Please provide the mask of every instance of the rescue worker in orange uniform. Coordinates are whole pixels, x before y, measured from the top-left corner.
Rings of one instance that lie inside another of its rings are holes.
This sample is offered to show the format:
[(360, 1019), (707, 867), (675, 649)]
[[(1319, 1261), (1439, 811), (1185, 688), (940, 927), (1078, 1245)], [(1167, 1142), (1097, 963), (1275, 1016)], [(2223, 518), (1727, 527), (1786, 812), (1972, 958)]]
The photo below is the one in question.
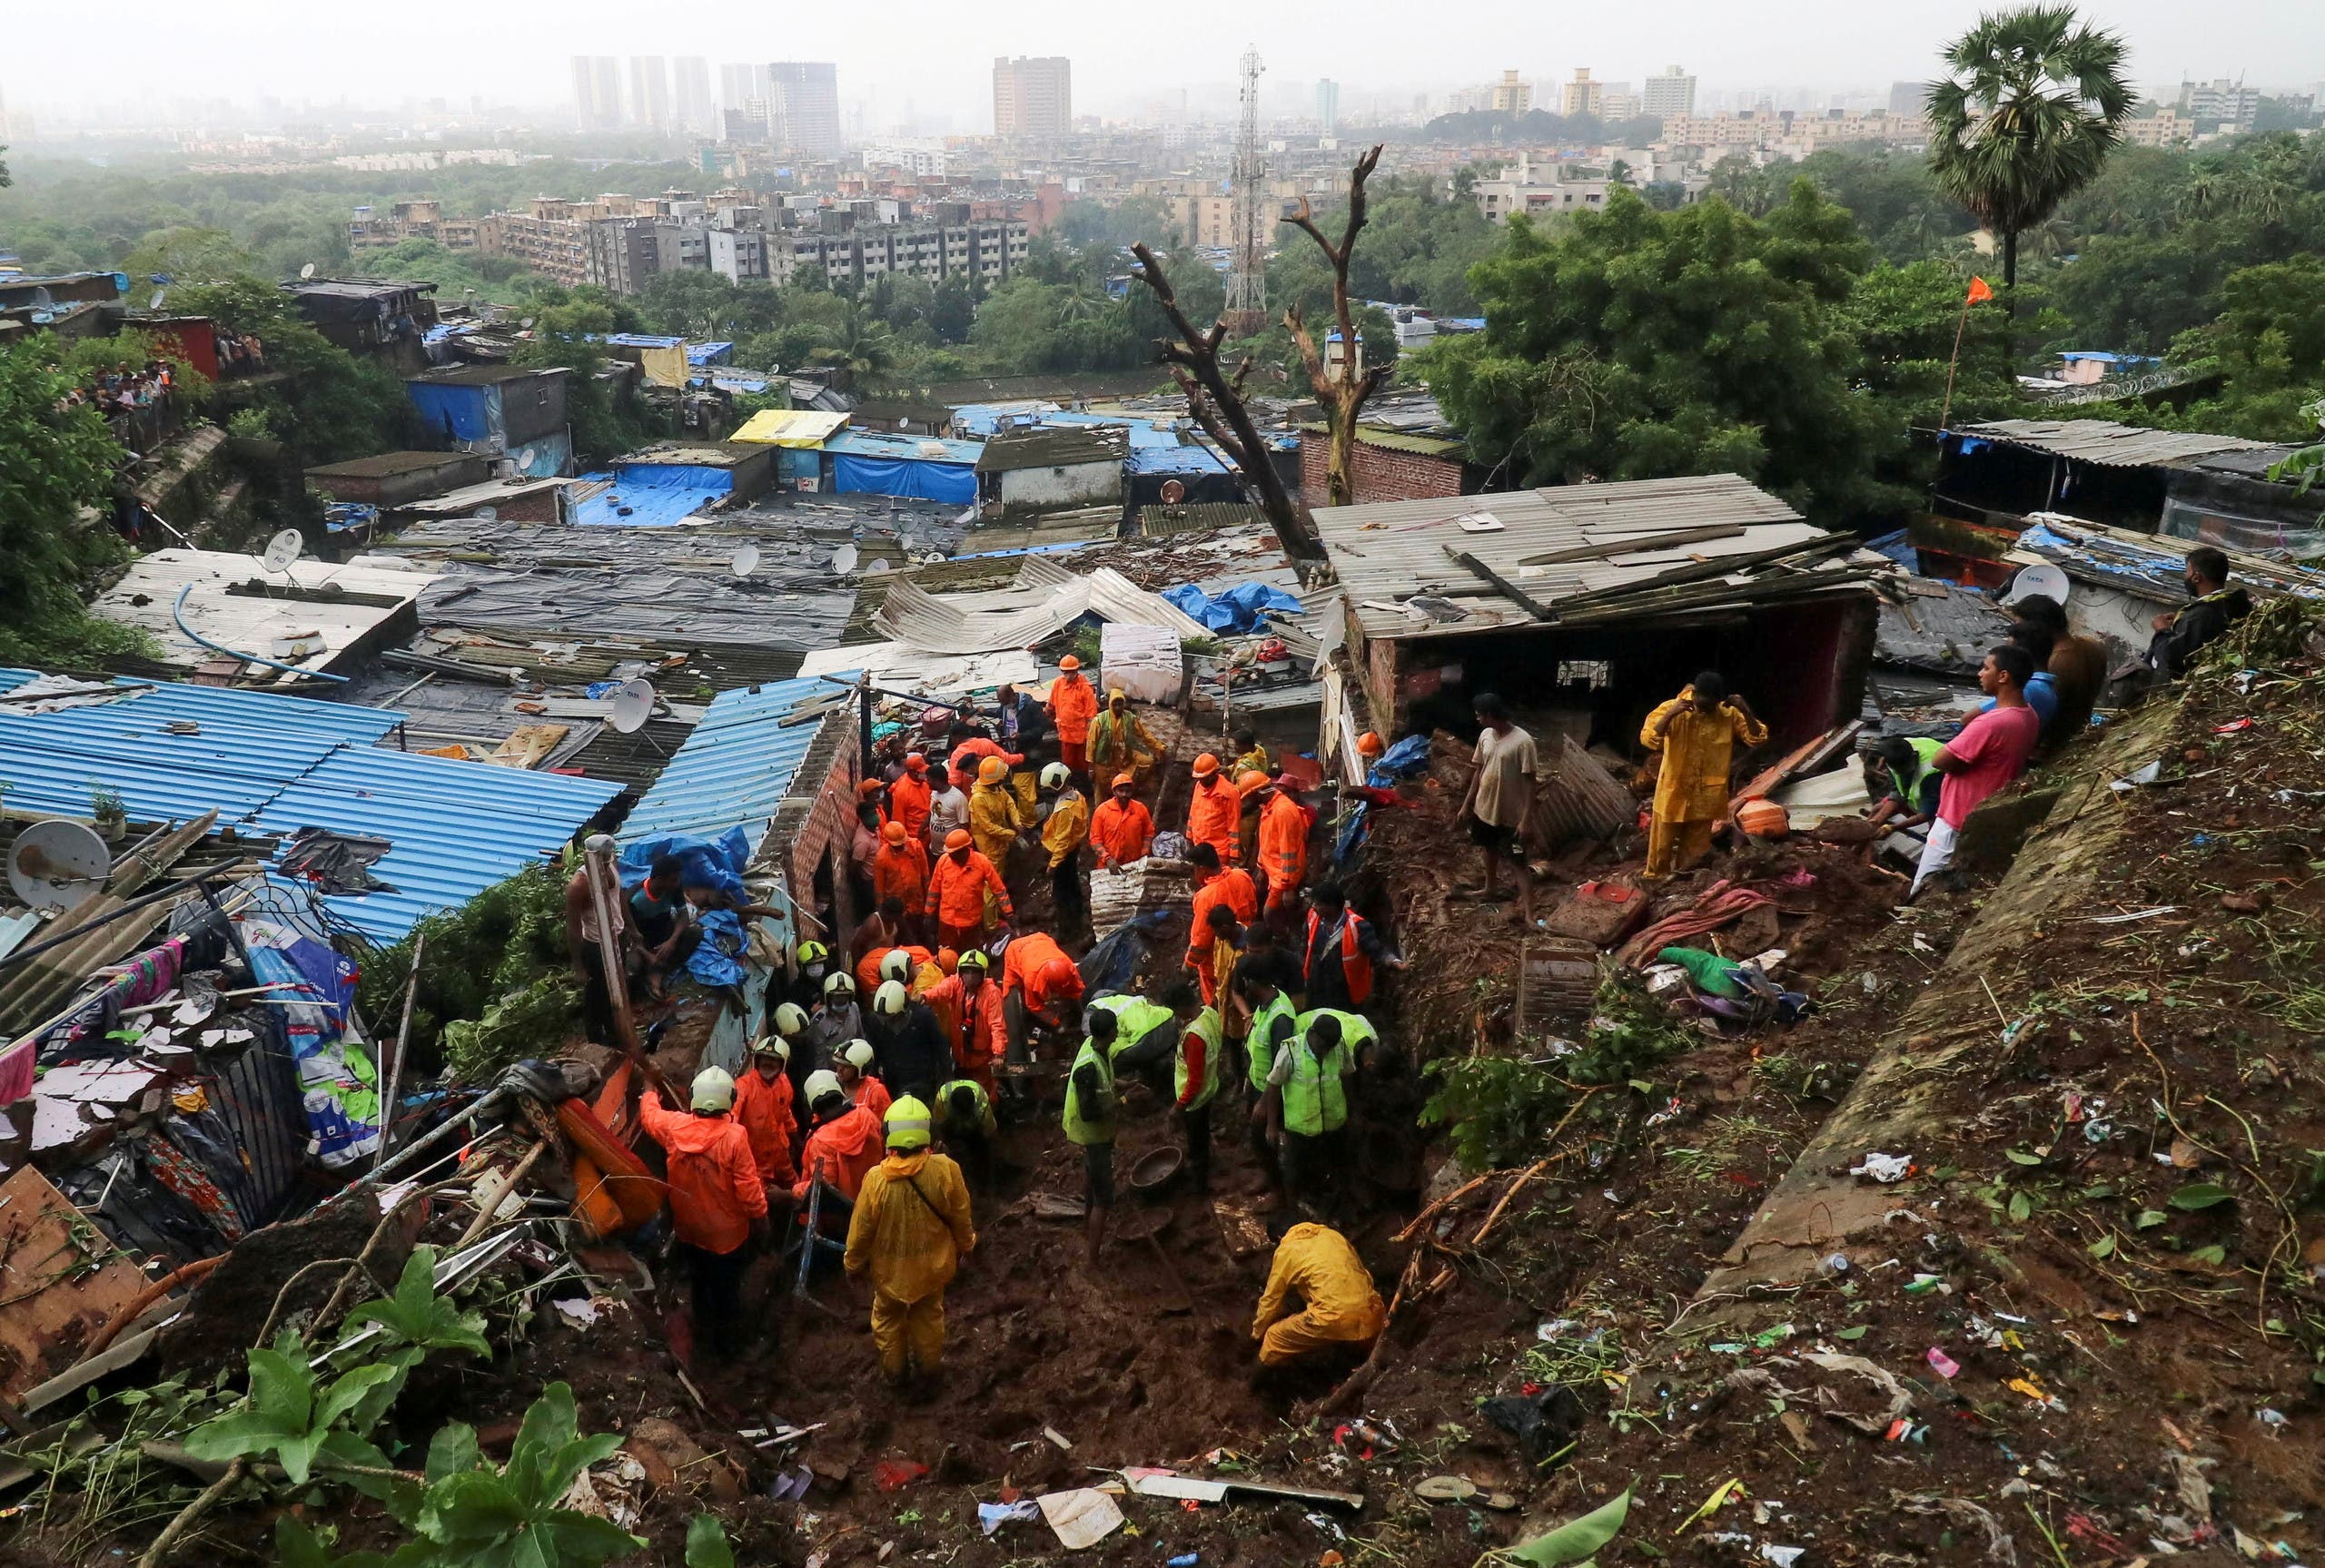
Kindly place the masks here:
[(930, 867), (926, 848), (902, 820), (892, 820), (883, 827), (883, 843), (873, 862), (873, 881), (876, 896), (884, 902), (892, 897), (901, 901), (907, 912), (917, 912), (924, 906)]
[(883, 1118), (893, 1098), (890, 1090), (876, 1070), (877, 1053), (868, 1040), (859, 1039), (847, 1041), (835, 1059), (834, 1074), (852, 1103), (868, 1111), (875, 1119)]
[(1071, 1027), (1084, 985), (1074, 963), (1048, 934), (1030, 932), (1012, 939), (1004, 952), (1003, 985), (1007, 1043), (1006, 1059), (1014, 1067), (1026, 1064), (1030, 1032), (1036, 1024), (1056, 1031)]
[(727, 1359), (740, 1351), (744, 1327), (739, 1289), (753, 1242), (764, 1243), (769, 1233), (767, 1194), (745, 1127), (733, 1116), (737, 1088), (730, 1074), (713, 1066), (698, 1073), (691, 1086), (689, 1112), (668, 1109), (656, 1090), (645, 1090), (638, 1104), (641, 1124), (666, 1151), (669, 1200), (677, 1240), (689, 1268), (692, 1319), (698, 1341), (711, 1355)]
[(1194, 783), (1184, 833), (1190, 843), (1210, 843), (1216, 851), (1222, 864), (1232, 864), (1237, 857), (1236, 834), (1242, 797), (1224, 776), (1218, 757), (1207, 752), (1197, 756), (1192, 765)]
[(1217, 1001), (1212, 970), (1214, 933), (1208, 921), (1212, 909), (1223, 905), (1232, 910), (1239, 922), (1247, 924), (1258, 916), (1257, 891), (1249, 873), (1239, 867), (1222, 865), (1217, 848), (1206, 842), (1192, 844), (1187, 855), (1199, 884), (1193, 898), (1186, 966), (1196, 971), (1204, 1004), (1209, 1005)]
[(1098, 804), (1090, 820), (1089, 839), (1101, 869), (1115, 869), (1145, 857), (1153, 836), (1154, 823), (1148, 809), (1134, 794), (1134, 775), (1126, 772), (1114, 774), (1109, 796)]
[(924, 909), (927, 917), (935, 922), (937, 941), (964, 952), (980, 944), (991, 927), (987, 918), (986, 903), (988, 893), (997, 902), (1002, 924), (1006, 925), (1014, 919), (1014, 906), (1000, 874), (992, 861), (976, 850), (968, 828), (954, 829), (946, 839), (945, 853), (932, 868)]
[(1262, 798), (1258, 843), (1260, 870), (1266, 882), (1265, 909), (1271, 914), (1291, 909), (1306, 875), (1310, 816), (1290, 792), (1280, 784), (1267, 782), (1261, 774), (1261, 783), (1253, 789)]
[(810, 1074), (804, 1090), (814, 1120), (798, 1161), (800, 1177), (793, 1190), (794, 1200), (804, 1208), (813, 1181), (819, 1178), (850, 1204), (856, 1198), (866, 1176), (881, 1159), (883, 1138), (880, 1118), (850, 1102), (836, 1076), (827, 1070)]
[(944, 1341), (944, 1291), (975, 1243), (969, 1195), (959, 1167), (949, 1156), (931, 1152), (931, 1113), (927, 1103), (909, 1096), (894, 1102), (885, 1119), (886, 1157), (865, 1178), (848, 1229), (845, 1266), (851, 1277), (868, 1277), (873, 1291), (870, 1325), (883, 1375), (894, 1386), (911, 1376), (927, 1379), (940, 1367)]
[(925, 843), (926, 823), (930, 814), (933, 791), (928, 779), (928, 766), (925, 754), (915, 752), (905, 755), (903, 773), (888, 786), (889, 819), (905, 826), (908, 837), (915, 843)]
[(773, 1034), (760, 1037), (751, 1046), (749, 1070), (737, 1080), (734, 1115), (747, 1132), (758, 1173), (771, 1193), (787, 1193), (796, 1178), (791, 1148), (796, 1132), (793, 1087), (787, 1070), (791, 1049), (783, 1038)]
[(962, 956), (955, 973), (924, 998), (937, 1011), (940, 1021), (951, 1018), (949, 1032), (956, 1071), (980, 1087), (989, 1098), (998, 1093), (994, 1067), (1004, 1057), (1007, 1037), (1002, 985), (989, 978), (989, 959), (983, 951), (972, 950)]
[(1096, 691), (1081, 673), (1081, 660), (1070, 653), (1059, 660), (1060, 676), (1052, 684), (1047, 703), (1059, 744), (1060, 758), (1070, 772), (1086, 778), (1089, 773), (1087, 741), (1090, 724), (1100, 708)]

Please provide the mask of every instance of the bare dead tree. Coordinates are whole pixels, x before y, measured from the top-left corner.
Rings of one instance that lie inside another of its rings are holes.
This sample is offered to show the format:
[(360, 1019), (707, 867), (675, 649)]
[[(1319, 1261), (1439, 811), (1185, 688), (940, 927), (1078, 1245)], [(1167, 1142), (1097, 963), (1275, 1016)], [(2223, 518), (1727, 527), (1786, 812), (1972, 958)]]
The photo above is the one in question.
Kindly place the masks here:
[(1267, 448), (1244, 402), (1243, 387), (1253, 360), (1247, 354), (1231, 373), (1222, 367), (1220, 351), (1228, 331), (1223, 322), (1214, 321), (1208, 330), (1198, 330), (1185, 315), (1164, 271), (1151, 249), (1143, 242), (1132, 246), (1141, 281), (1151, 290), (1178, 339), (1155, 340), (1161, 358), (1187, 399), (1192, 415), (1243, 476), (1289, 555), (1321, 560), (1325, 553), (1309, 518), (1272, 466)]
[(1333, 271), (1333, 306), (1342, 352), (1341, 370), (1336, 376), (1319, 351), (1297, 302), (1286, 310), (1284, 321), (1299, 350), (1314, 395), (1326, 411), (1329, 426), (1327, 505), (1337, 507), (1354, 503), (1351, 469), (1358, 417), (1363, 405), (1387, 380), (1393, 367), (1385, 362), (1357, 372), (1354, 368), (1358, 347), (1349, 289), (1350, 268), (1357, 239), (1368, 218), (1366, 182), (1378, 165), (1383, 148), (1376, 144), (1359, 158), (1350, 173), (1346, 219), (1340, 242), (1335, 246), (1314, 220), (1307, 198), (1301, 197), (1297, 212), (1281, 220), (1306, 232), (1325, 256)]

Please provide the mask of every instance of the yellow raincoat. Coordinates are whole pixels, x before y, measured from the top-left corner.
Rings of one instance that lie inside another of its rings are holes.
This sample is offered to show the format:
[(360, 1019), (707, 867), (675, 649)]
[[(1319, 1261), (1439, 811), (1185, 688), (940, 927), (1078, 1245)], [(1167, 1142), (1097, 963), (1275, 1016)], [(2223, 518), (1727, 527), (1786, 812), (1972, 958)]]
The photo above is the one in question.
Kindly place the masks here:
[[(1650, 879), (1662, 879), (1695, 862), (1708, 849), (1713, 826), (1728, 814), (1729, 777), (1735, 743), (1756, 745), (1768, 739), (1766, 725), (1726, 702), (1708, 715), (1695, 710), (1691, 685), (1677, 696), (1654, 709), (1642, 727), (1641, 745), (1663, 754), (1654, 803), (1646, 873)], [(1668, 714), (1668, 725), (1658, 736), (1657, 726)]]
[[(1372, 1279), (1350, 1244), (1338, 1232), (1321, 1224), (1303, 1223), (1290, 1228), (1278, 1247), (1252, 1327), (1252, 1336), (1261, 1341), (1259, 1358), (1263, 1366), (1282, 1366), (1329, 1345), (1370, 1343), (1386, 1327), (1387, 1312)], [(1296, 1293), (1304, 1304), (1304, 1311), (1290, 1313), (1289, 1297)]]
[(998, 784), (977, 784), (970, 795), (968, 824), (976, 848), (1000, 871), (1005, 867), (1007, 854), (1017, 833), (1031, 823), (1017, 796), (1005, 781)]
[(944, 1337), (944, 1293), (963, 1257), (975, 1246), (969, 1194), (958, 1166), (950, 1157), (923, 1150), (893, 1151), (866, 1177), (852, 1215), (844, 1263), (850, 1275), (868, 1275), (874, 1289), (870, 1325), (884, 1375), (895, 1381), (912, 1367), (925, 1375), (941, 1363)]
[(1050, 856), (1049, 864), (1053, 870), (1064, 863), (1076, 853), (1088, 838), (1089, 814), (1088, 802), (1079, 792), (1069, 788), (1060, 792), (1042, 829), (1041, 839)]

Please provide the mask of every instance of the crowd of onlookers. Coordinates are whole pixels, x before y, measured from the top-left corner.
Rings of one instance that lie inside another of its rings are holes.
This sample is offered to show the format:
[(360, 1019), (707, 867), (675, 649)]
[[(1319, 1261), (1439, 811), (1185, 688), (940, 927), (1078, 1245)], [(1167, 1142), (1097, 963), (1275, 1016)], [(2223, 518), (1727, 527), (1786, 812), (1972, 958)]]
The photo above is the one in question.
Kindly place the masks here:
[(221, 380), (239, 375), (256, 373), (265, 369), (263, 346), (259, 335), (220, 330), (213, 332), (213, 345)]
[(90, 386), (74, 388), (65, 398), (66, 406), (94, 405), (106, 419), (118, 440), (134, 450), (155, 444), (176, 422), (171, 399), (177, 377), (171, 364), (155, 359), (140, 367), (124, 361), (96, 373)]

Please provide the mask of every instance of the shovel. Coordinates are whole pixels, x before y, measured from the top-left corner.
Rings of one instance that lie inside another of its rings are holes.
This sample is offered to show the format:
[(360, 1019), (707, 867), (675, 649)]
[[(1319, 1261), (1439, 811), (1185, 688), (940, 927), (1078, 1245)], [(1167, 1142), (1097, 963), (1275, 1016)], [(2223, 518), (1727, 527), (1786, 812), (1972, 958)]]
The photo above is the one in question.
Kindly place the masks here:
[(1175, 1266), (1162, 1247), (1158, 1238), (1170, 1228), (1175, 1216), (1166, 1208), (1132, 1213), (1118, 1227), (1118, 1234), (1125, 1240), (1144, 1243), (1157, 1262), (1175, 1295), (1163, 1305), (1167, 1315), (1192, 1315), (1194, 1311), (1194, 1302)]

